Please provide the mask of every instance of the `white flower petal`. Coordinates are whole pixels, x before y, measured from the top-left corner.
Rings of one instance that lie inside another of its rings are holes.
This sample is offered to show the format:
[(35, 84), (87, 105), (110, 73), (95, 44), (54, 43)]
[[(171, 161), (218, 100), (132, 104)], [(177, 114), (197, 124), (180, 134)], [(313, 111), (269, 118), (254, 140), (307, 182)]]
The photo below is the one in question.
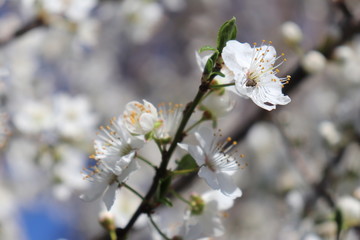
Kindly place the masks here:
[(124, 182), (125, 181), (129, 178), (131, 174), (140, 168), (140, 167), (136, 160), (134, 159), (133, 159), (128, 166), (124, 169), (123, 170), (122, 174), (118, 177), (118, 181), (120, 182)]
[(198, 166), (202, 166), (205, 162), (204, 152), (203, 151), (199, 146), (195, 146), (191, 145), (178, 143), (178, 146), (185, 150), (193, 157), (196, 162)]
[(92, 201), (100, 197), (106, 190), (108, 186), (107, 182), (94, 182), (90, 188), (84, 194), (80, 195), (80, 198), (85, 201)]
[(238, 198), (236, 197), (241, 197), (242, 193), (242, 192), (233, 182), (232, 177), (225, 173), (218, 173), (217, 175), (219, 186), (220, 184), (220, 189), (223, 194), (232, 198), (233, 199)]
[(217, 190), (220, 188), (217, 178), (217, 175), (206, 166), (202, 166), (204, 167), (201, 167), (198, 173), (199, 177), (203, 178), (212, 189)]
[(224, 60), (225, 64), (230, 70), (236, 74), (237, 74), (245, 69), (249, 69), (253, 53), (253, 51), (251, 47), (248, 43), (241, 43), (237, 41), (233, 40), (231, 40), (226, 43), (226, 45), (223, 50), (222, 56)]
[(116, 182), (115, 182), (110, 185), (109, 186), (106, 190), (103, 197), (103, 202), (104, 202), (106, 207), (108, 211), (110, 210), (115, 200), (115, 194), (118, 187), (118, 183)]
[(223, 211), (229, 209), (233, 206), (234, 200), (226, 196), (219, 191), (211, 190), (213, 191), (209, 191), (203, 194), (202, 193), (202, 198), (205, 202), (209, 203), (214, 202), (216, 203), (216, 208), (219, 210)]

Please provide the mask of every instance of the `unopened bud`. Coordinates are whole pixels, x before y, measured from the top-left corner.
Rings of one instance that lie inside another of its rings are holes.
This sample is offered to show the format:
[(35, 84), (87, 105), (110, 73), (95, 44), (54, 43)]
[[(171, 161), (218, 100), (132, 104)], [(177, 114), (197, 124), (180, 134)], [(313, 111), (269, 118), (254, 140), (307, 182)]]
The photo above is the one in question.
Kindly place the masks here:
[(101, 211), (99, 215), (99, 221), (101, 225), (102, 226), (108, 231), (114, 231), (116, 228), (114, 220), (114, 216), (109, 212), (105, 211)]
[(193, 194), (191, 197), (190, 201), (191, 213), (193, 215), (201, 215), (203, 211), (205, 206), (205, 202), (204, 201), (199, 195)]
[(326, 63), (326, 59), (320, 52), (316, 51), (310, 51), (303, 57), (302, 61), (302, 65), (303, 67), (308, 73), (313, 74), (317, 73), (321, 71), (325, 68)]
[(345, 225), (345, 227), (349, 227), (358, 226), (360, 223), (360, 201), (350, 196), (344, 196), (339, 199), (336, 204), (342, 215), (343, 221)]
[(222, 117), (229, 113), (231, 111), (232, 111), (235, 105), (235, 102), (231, 95), (226, 91), (222, 92), (213, 92), (215, 93), (209, 95), (202, 103), (202, 107), (208, 111), (211, 115), (211, 118), (217, 118)]
[(319, 128), (319, 132), (324, 139), (325, 139), (327, 143), (331, 145), (335, 145), (339, 143), (341, 139), (340, 133), (338, 131), (333, 123), (329, 121), (324, 121), (320, 123)]
[(281, 32), (285, 40), (286, 41), (290, 44), (296, 44), (300, 43), (303, 37), (302, 31), (296, 23), (290, 21), (282, 24), (281, 28)]

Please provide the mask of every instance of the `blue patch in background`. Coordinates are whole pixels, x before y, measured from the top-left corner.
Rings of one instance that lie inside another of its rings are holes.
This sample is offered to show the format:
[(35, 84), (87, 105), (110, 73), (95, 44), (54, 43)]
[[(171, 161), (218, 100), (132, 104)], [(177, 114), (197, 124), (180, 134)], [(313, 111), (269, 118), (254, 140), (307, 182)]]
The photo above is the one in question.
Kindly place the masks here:
[[(73, 211), (69, 211), (69, 209), (64, 209), (63, 210), (64, 206), (60, 206), (53, 204), (46, 203), (39, 201), (38, 203), (34, 203), (25, 207), (21, 208), (20, 213), (20, 219), (24, 234), (27, 238), (27, 240), (49, 240), (66, 239), (70, 240), (74, 239), (79, 240), (84, 240), (80, 233), (76, 228), (78, 221), (76, 221), (76, 217)], [(74, 216), (59, 216), (66, 214), (70, 214)], [(73, 219), (70, 221), (65, 219)]]

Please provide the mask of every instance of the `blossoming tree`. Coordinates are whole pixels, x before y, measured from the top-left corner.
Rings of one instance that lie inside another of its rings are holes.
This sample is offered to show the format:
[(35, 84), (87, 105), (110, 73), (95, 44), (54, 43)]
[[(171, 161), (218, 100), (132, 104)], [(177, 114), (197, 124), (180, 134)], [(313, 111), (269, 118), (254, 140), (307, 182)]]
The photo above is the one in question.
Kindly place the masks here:
[[(127, 188), (141, 199), (141, 203), (124, 228), (116, 228), (109, 218), (103, 219), (102, 223), (108, 230), (112, 239), (121, 239), (130, 238), (129, 232), (141, 215), (146, 214), (158, 234), (165, 239), (195, 239), (221, 236), (224, 231), (219, 214), (220, 210), (225, 210), (231, 207), (234, 199), (242, 196), (242, 192), (232, 179), (232, 175), (246, 165), (239, 160), (245, 156), (231, 152), (237, 143), (228, 138), (222, 144), (221, 139), (221, 131), (207, 127), (199, 126), (204, 122), (212, 119), (216, 123), (217, 113), (225, 114), (233, 109), (233, 103), (222, 97), (230, 91), (244, 98), (251, 98), (256, 105), (269, 111), (275, 109), (277, 105), (284, 105), (290, 103), (290, 98), (282, 93), (282, 87), (290, 80), (289, 76), (282, 78), (277, 76), (279, 66), (285, 61), (282, 54), (278, 57), (275, 48), (268, 42), (263, 41), (260, 46), (241, 43), (235, 40), (237, 31), (235, 17), (221, 25), (218, 35), (216, 47), (205, 46), (198, 52), (213, 51), (211, 55), (202, 58), (198, 56), (199, 63), (203, 70), (198, 91), (194, 99), (185, 105), (176, 104), (162, 105), (158, 109), (151, 103), (145, 100), (141, 103), (136, 101), (129, 102), (125, 107), (123, 114), (111, 120), (110, 125), (100, 128), (101, 132), (94, 144), (95, 152), (91, 157), (96, 161), (95, 165), (85, 172), (85, 179), (90, 180), (92, 184), (87, 193), (80, 195), (82, 199), (88, 201), (101, 197), (106, 206), (107, 210), (111, 209), (115, 200), (115, 192)], [(155, 217), (157, 208), (161, 205), (173, 206), (172, 196), (178, 198), (188, 204), (183, 223), (174, 231), (160, 228)], [(212, 190), (204, 195), (193, 194), (188, 198), (181, 196), (173, 187), (173, 183), (180, 175), (197, 172), (199, 177), (205, 180)], [(126, 182), (135, 171), (140, 171), (138, 161), (143, 161), (155, 170), (151, 185), (144, 196)], [(160, 164), (156, 165), (149, 159), (139, 154), (138, 150), (144, 145), (152, 141), (156, 143), (161, 156)], [(168, 167), (178, 146), (189, 153), (177, 161), (174, 168)], [(211, 97), (213, 102), (222, 102), (218, 105), (219, 110), (205, 102)], [(194, 134), (197, 140), (195, 144), (186, 143), (188, 136)], [(194, 114), (198, 107), (204, 113), (200, 117)], [(280, 63), (276, 62), (281, 59)]]

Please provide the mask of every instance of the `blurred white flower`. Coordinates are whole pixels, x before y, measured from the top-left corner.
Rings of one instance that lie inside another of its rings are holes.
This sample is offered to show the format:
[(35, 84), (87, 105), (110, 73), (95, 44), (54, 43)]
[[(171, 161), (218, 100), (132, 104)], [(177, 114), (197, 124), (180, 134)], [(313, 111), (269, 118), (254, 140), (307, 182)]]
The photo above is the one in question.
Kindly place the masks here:
[(130, 133), (138, 135), (144, 135), (152, 131), (156, 128), (156, 124), (159, 123), (158, 113), (156, 108), (149, 102), (143, 99), (143, 104), (136, 101), (129, 102), (126, 106), (123, 115), (124, 122), (125, 126)]
[(169, 104), (161, 103), (163, 104), (159, 104), (158, 111), (158, 120), (161, 124), (160, 126), (155, 129), (155, 136), (157, 139), (166, 140), (171, 140), (174, 136), (176, 132), (182, 118), (184, 108), (182, 104), (177, 104), (167, 103)]
[(49, 130), (54, 127), (54, 119), (53, 112), (51, 108), (48, 104), (41, 102), (34, 101), (30, 100), (20, 106), (20, 108), (15, 114), (14, 119), (14, 123), (17, 128), (22, 132), (26, 134), (37, 134), (43, 131)]
[(284, 23), (281, 26), (281, 31), (282, 35), (286, 41), (290, 44), (299, 44), (301, 41), (303, 37), (303, 36), (302, 32), (300, 28), (296, 23), (289, 21)]
[(213, 91), (215, 92), (206, 97), (204, 101), (201, 102), (201, 107), (200, 105), (201, 110), (203, 108), (211, 113), (212, 117), (216, 117), (216, 118), (225, 116), (227, 114), (231, 111), (232, 111), (235, 105), (235, 102), (232, 95), (227, 91)]
[(111, 119), (111, 126), (101, 127), (102, 132), (98, 136), (99, 140), (95, 140), (95, 155), (89, 156), (97, 161), (97, 164), (87, 171), (85, 178), (92, 182), (92, 187), (87, 192), (87, 193), (80, 196), (84, 201), (91, 201), (103, 195), (103, 200), (108, 210), (112, 207), (115, 199), (115, 193), (120, 184), (128, 179), (131, 174), (139, 168), (138, 164), (134, 159), (135, 151), (143, 145), (143, 141), (141, 139), (131, 136), (123, 126), (121, 120)]
[(346, 45), (342, 45), (336, 48), (334, 52), (334, 56), (337, 61), (338, 61), (341, 75), (339, 76), (352, 83), (358, 84), (360, 81), (360, 68), (358, 67), (360, 62), (360, 37), (358, 36), (354, 38), (354, 39), (350, 44)]
[(53, 167), (54, 175), (57, 179), (58, 182), (55, 182), (56, 184), (53, 189), (53, 192), (56, 198), (63, 201), (68, 200), (74, 191), (78, 191), (84, 189), (87, 184), (82, 178), (79, 174), (84, 167), (84, 163), (86, 158), (85, 154), (77, 148), (70, 145), (64, 144), (58, 144), (55, 149), (57, 158), (55, 163)]
[(124, 16), (124, 23), (123, 27), (130, 38), (135, 42), (140, 44), (145, 42), (149, 40), (155, 31), (157, 26), (161, 23), (161, 20), (163, 16), (163, 9), (161, 5), (155, 1), (137, 0), (125, 0), (121, 2), (120, 7), (121, 15)]
[(340, 198), (339, 198), (336, 204), (336, 205), (341, 212), (343, 220), (344, 223), (346, 227), (350, 227), (357, 226), (360, 224), (360, 201), (350, 196), (344, 196)]
[[(118, 227), (125, 227), (128, 222), (140, 204), (141, 202), (140, 198), (132, 193), (132, 192), (125, 190), (121, 191), (119, 191), (116, 195), (116, 199), (112, 208), (110, 212), (113, 216), (115, 224)], [(140, 227), (145, 225), (147, 220), (147, 219), (146, 215), (142, 215), (135, 223), (135, 227)]]
[(55, 113), (55, 120), (56, 126), (60, 134), (65, 137), (70, 138), (77, 139), (81, 139), (85, 137), (92, 132), (95, 126), (96, 121), (96, 117), (90, 110), (90, 105), (87, 99), (81, 96), (71, 97), (65, 94), (60, 94), (55, 97), (54, 103)]
[(77, 22), (83, 20), (90, 15), (90, 11), (97, 5), (97, 0), (42, 0), (38, 1), (34, 0), (22, 0), (25, 7), (32, 7), (36, 8), (36, 7), (40, 6), (49, 14), (63, 15), (64, 16), (72, 21)]
[[(289, 97), (283, 95), (282, 90), (283, 85), (287, 83), (290, 79), (290, 75), (286, 78), (279, 78), (275, 75), (279, 72), (278, 68), (282, 63), (275, 65), (276, 60), (283, 56), (277, 57), (275, 48), (269, 45), (262, 45), (259, 47), (254, 46), (253, 48), (247, 43), (241, 43), (234, 40), (229, 40), (223, 50), (222, 55), (224, 63), (229, 70), (233, 72), (235, 81), (236, 93), (242, 97), (251, 98), (254, 103), (267, 110), (275, 109), (277, 104), (282, 105), (286, 105), (291, 101)], [(287, 60), (284, 58), (283, 62)]]
[(204, 206), (200, 211), (195, 213), (190, 209), (186, 212), (185, 217), (185, 221), (183, 226), (180, 231), (179, 235), (184, 239), (191, 240), (198, 239), (206, 237), (218, 237), (224, 234), (225, 229), (222, 223), (222, 218), (224, 218), (228, 215), (224, 211), (232, 207), (233, 205), (233, 199), (227, 197), (217, 191), (209, 191), (200, 196), (195, 196), (191, 197), (199, 204)]
[(324, 121), (320, 123), (319, 128), (319, 132), (323, 138), (327, 141), (327, 143), (331, 145), (335, 145), (339, 143), (341, 139), (341, 136), (339, 132), (333, 122), (328, 121)]
[(320, 52), (313, 50), (305, 54), (301, 61), (303, 67), (308, 73), (313, 74), (320, 72), (325, 68), (326, 64), (326, 59)]
[(233, 182), (230, 176), (240, 168), (240, 165), (234, 157), (227, 154), (236, 144), (236, 141), (228, 147), (225, 146), (232, 140), (228, 138), (225, 143), (221, 144), (218, 143), (218, 137), (210, 128), (201, 128), (199, 132), (195, 132), (195, 135), (200, 145), (191, 145), (180, 143), (178, 143), (178, 146), (187, 151), (195, 160), (200, 169), (198, 175), (205, 180), (210, 187), (215, 190), (220, 190), (225, 195), (234, 199), (242, 195), (241, 191)]
[(183, 10), (186, 6), (186, 1), (182, 0), (164, 0), (163, 2), (166, 7), (172, 11), (179, 11)]
[(345, 62), (351, 60), (353, 57), (354, 59), (354, 52), (352, 48), (350, 47), (345, 45), (341, 45), (341, 46), (336, 47), (334, 51), (334, 55), (335, 59), (341, 62)]

